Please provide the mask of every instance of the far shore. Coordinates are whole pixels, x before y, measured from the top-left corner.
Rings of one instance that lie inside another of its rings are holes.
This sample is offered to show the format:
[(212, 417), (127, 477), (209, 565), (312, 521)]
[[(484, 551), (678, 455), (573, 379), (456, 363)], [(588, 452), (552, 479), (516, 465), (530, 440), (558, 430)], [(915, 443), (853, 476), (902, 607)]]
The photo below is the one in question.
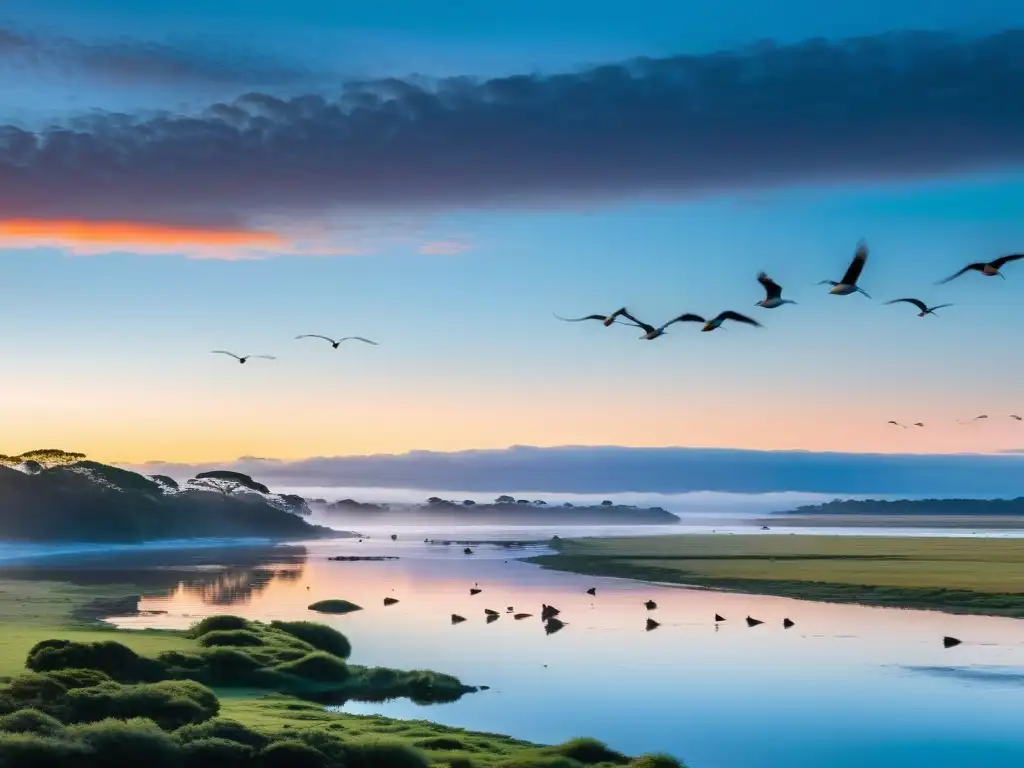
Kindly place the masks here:
[(566, 539), (553, 544), (556, 553), (526, 559), (544, 568), (582, 574), (785, 597), (808, 600), (1019, 618), (1024, 618), (1024, 538), (858, 536), (712, 535), (693, 534), (613, 539)]
[(1015, 515), (991, 516), (963, 515), (916, 515), (828, 514), (779, 514), (779, 515), (757, 519), (756, 524), (772, 527), (828, 528), (847, 528), (868, 527), (917, 529), (915, 528), (981, 530), (1017, 530), (1024, 529), (1024, 516)]

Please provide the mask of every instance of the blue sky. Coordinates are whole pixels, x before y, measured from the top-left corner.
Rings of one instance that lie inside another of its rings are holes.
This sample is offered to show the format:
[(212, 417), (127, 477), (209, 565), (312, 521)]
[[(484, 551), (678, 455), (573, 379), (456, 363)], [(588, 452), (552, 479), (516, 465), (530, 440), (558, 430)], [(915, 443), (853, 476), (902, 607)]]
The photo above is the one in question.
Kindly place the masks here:
[[(211, 461), (245, 455), (285, 457), (574, 444), (892, 452), (991, 452), (1024, 446), (1010, 413), (1024, 411), (1015, 331), (1024, 315), (1024, 266), (1009, 265), (1006, 281), (971, 274), (942, 287), (933, 283), (969, 262), (1024, 249), (1024, 161), (1013, 66), (995, 61), (988, 89), (954, 57), (942, 58), (959, 101), (945, 111), (940, 93), (909, 117), (900, 103), (838, 90), (831, 117), (820, 109), (800, 122), (781, 101), (797, 75), (776, 73), (762, 105), (702, 61), (700, 96), (721, 122), (715, 130), (658, 112), (647, 91), (599, 92), (608, 66), (636, 57), (697, 57), (771, 38), (781, 47), (808, 39), (938, 30), (971, 37), (1024, 27), (1024, 6), (993, 0), (952, 7), (908, 0), (829, 9), (808, 1), (732, 3), (727, 14), (704, 3), (478, 2), (357, 4), (212, 0), (146, 4), (93, 0), (8, 0), (0, 34), (0, 106), (13, 127), (0, 134), (0, 253), (8, 328), (0, 352), (9, 365), (0, 406), (11, 453), (52, 444), (110, 460)], [(398, 123), (378, 102), (365, 109), (378, 123), (357, 123), (351, 102), (336, 114), (333, 100), (353, 81), (414, 75), (489, 79), (538, 73), (532, 84), (501, 80), (465, 91), (448, 81), (441, 111), (399, 93), (410, 119)], [(609, 311), (623, 305), (655, 323), (687, 310), (710, 315), (727, 308), (749, 313), (767, 326), (703, 334), (679, 325), (657, 342), (638, 342), (634, 329), (561, 324), (550, 316)], [(873, 250), (860, 284), (875, 298), (830, 296), (816, 281), (839, 278), (862, 236)], [(254, 91), (282, 101), (246, 101), (248, 132), (224, 133), (210, 110)], [(766, 269), (799, 304), (762, 311), (755, 274)], [(680, 88), (677, 60), (629, 76), (654, 88)], [(225, 246), (203, 240), (218, 231), (280, 236), (271, 247)], [(904, 296), (957, 305), (932, 318), (880, 302)], [(332, 349), (298, 333), (370, 336), (381, 346)], [(217, 347), (279, 356), (243, 366), (207, 352)], [(16, 142), (45, 135), (48, 149), (31, 154)], [(887, 420), (927, 422), (926, 430), (897, 431)], [(69, 221), (90, 224), (89, 238), (60, 229)], [(956, 421), (990, 412), (991, 421), (962, 427)], [(255, 130), (272, 130), (266, 144), (252, 149)], [(940, 90), (944, 71), (934, 66), (927, 84)], [(557, 76), (583, 72), (568, 91)], [(196, 121), (170, 125), (156, 111)], [(685, 91), (669, 90), (668, 115)], [(124, 235), (125, 223), (157, 229)], [(340, 131), (364, 143), (339, 145)]]

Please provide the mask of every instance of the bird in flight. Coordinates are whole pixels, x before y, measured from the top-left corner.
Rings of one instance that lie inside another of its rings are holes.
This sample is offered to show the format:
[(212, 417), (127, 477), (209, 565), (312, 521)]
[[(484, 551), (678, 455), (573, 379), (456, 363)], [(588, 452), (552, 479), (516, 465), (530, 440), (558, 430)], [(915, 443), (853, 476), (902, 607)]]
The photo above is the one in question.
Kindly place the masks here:
[(667, 328), (671, 325), (678, 322), (705, 322), (704, 318), (691, 313), (685, 313), (673, 319), (658, 327), (642, 322), (623, 309), (621, 313), (623, 317), (628, 318), (626, 324), (636, 326), (645, 332), (639, 339), (646, 340), (653, 340), (665, 334)]
[(947, 283), (969, 271), (977, 271), (986, 276), (999, 276), (1005, 279), (1005, 277), (1000, 270), (1007, 263), (1021, 259), (1024, 259), (1024, 254), (1013, 254), (1000, 257), (990, 262), (981, 262), (969, 264), (954, 274), (936, 283), (941, 284)]
[(336, 340), (322, 335), (314, 334), (305, 334), (294, 337), (297, 339), (308, 338), (318, 338), (329, 342), (334, 349), (338, 349), (341, 343), (350, 340), (355, 340), (374, 345), (378, 345), (377, 342), (358, 336), (343, 337)]
[(211, 354), (224, 354), (232, 357), (239, 361), (240, 364), (244, 364), (248, 360), (254, 358), (266, 359), (273, 360), (277, 358), (267, 355), (253, 355), (239, 356), (229, 351), (221, 350), (213, 350)]
[(831, 294), (840, 295), (848, 295), (858, 291), (870, 299), (870, 295), (856, 285), (866, 262), (869, 251), (866, 243), (862, 240), (858, 245), (854, 256), (845, 274), (839, 282), (828, 280), (819, 281), (819, 285), (828, 284), (832, 286)]
[(900, 423), (894, 420), (891, 420), (886, 423), (897, 426), (901, 428), (907, 428), (907, 426)]
[(962, 421), (959, 423), (963, 424), (972, 423), (979, 420), (984, 420), (989, 418), (989, 415), (979, 415), (973, 418), (966, 421)]
[(917, 427), (921, 427), (923, 428), (925, 426), (924, 423), (916, 422), (918, 423), (914, 423), (913, 426)]
[(765, 308), (775, 308), (788, 303), (796, 304), (797, 302), (790, 300), (781, 298), (782, 287), (772, 280), (765, 272), (762, 271), (757, 274), (757, 280), (764, 288), (766, 292), (766, 298), (754, 304)]
[(1011, 414), (1009, 417), (1018, 421), (1019, 421), (1023, 420), (1021, 416), (1015, 414)]
[(886, 302), (887, 305), (895, 304), (900, 302), (912, 304), (920, 310), (918, 316), (923, 317), (929, 314), (934, 314), (936, 309), (952, 306), (950, 303), (937, 305), (929, 308), (925, 303), (917, 299), (911, 298), (902, 298)]
[(580, 322), (588, 320), (600, 320), (607, 327), (616, 322), (618, 317), (627, 314), (627, 308), (623, 307), (608, 315), (594, 314), (578, 318), (565, 318), (553, 313), (555, 318), (565, 322)]
[(722, 312), (718, 315), (711, 319), (706, 321), (702, 318), (694, 315), (693, 319), (706, 323), (702, 329), (703, 332), (713, 331), (722, 326), (726, 320), (730, 320), (747, 324), (759, 327), (763, 327), (758, 321), (736, 312), (727, 310)]

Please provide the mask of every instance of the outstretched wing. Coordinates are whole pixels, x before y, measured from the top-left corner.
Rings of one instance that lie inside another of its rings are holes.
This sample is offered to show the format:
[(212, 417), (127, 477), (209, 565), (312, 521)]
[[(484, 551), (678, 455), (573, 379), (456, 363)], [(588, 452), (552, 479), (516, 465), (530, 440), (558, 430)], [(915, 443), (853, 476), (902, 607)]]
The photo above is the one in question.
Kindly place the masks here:
[(931, 311), (933, 312), (938, 309), (953, 306), (953, 304), (951, 303), (944, 303), (946, 304), (942, 304), (931, 307)]
[(339, 340), (339, 342), (343, 342), (349, 340), (357, 340), (369, 344), (374, 345), (378, 345), (377, 342), (368, 339), (363, 337), (355, 336), (350, 337), (344, 337)]
[(751, 318), (737, 312), (731, 311), (724, 311), (718, 316), (722, 321), (727, 320), (731, 320), (748, 324), (759, 327), (762, 327), (759, 322)]
[(978, 262), (980, 263), (971, 263), (952, 275), (944, 279), (937, 282), (936, 284), (945, 284), (971, 270), (982, 270), (986, 264)]
[(765, 288), (767, 300), (768, 299), (780, 298), (783, 289), (764, 272), (762, 271), (757, 274), (757, 279), (761, 285)]
[(253, 358), (266, 359), (270, 360), (274, 360), (277, 358), (276, 357), (268, 355), (251, 355), (248, 357)]
[(335, 343), (335, 340), (325, 336), (316, 334), (305, 334), (294, 337), (297, 339), (306, 338), (317, 338), (325, 340), (333, 344)]
[(596, 320), (605, 321), (608, 317), (604, 315), (594, 314), (578, 318), (565, 318), (553, 313), (552, 313), (555, 318), (566, 322), (579, 322), (589, 320)]
[(864, 268), (868, 255), (868, 248), (865, 242), (859, 242), (856, 252), (847, 270), (840, 282), (845, 285), (855, 285)]
[(652, 326), (639, 320), (632, 315), (624, 308), (618, 311), (620, 312), (621, 316), (627, 318), (634, 326), (642, 329), (647, 333), (653, 333), (656, 329)]
[(1004, 264), (1024, 258), (1024, 254), (1014, 254), (1012, 255), (1007, 255), (996, 259), (991, 262), (996, 269), (1000, 269)]
[(236, 359), (242, 359), (237, 355), (229, 351), (223, 350), (213, 350), (210, 354), (223, 354), (228, 355)]
[(913, 298), (900, 298), (892, 301), (884, 302), (889, 305), (902, 302), (911, 304), (919, 308), (919, 310), (923, 312), (927, 311), (927, 306), (920, 300)]
[(698, 315), (691, 313), (685, 313), (667, 322), (662, 328), (666, 328), (672, 324), (682, 322), (696, 322), (703, 323), (707, 322), (706, 319)]

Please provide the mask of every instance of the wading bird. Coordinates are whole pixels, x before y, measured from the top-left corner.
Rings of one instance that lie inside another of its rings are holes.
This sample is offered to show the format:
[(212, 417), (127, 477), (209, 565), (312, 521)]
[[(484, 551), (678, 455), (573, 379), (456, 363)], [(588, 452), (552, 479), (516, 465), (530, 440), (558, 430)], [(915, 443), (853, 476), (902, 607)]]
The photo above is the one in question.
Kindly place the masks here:
[(623, 324), (632, 325), (641, 329), (646, 333), (639, 338), (643, 340), (653, 340), (665, 334), (667, 328), (671, 325), (678, 322), (705, 322), (704, 318), (691, 313), (685, 313), (671, 320), (659, 327), (655, 327), (649, 324), (640, 321), (625, 310), (622, 310), (622, 316), (626, 318), (629, 322)]
[(937, 305), (929, 308), (925, 303), (917, 299), (911, 298), (902, 298), (886, 302), (887, 305), (895, 304), (900, 302), (912, 304), (920, 310), (918, 314), (919, 317), (923, 317), (929, 314), (934, 314), (936, 309), (954, 306), (950, 303)]
[(322, 335), (314, 334), (304, 334), (295, 337), (296, 339), (309, 338), (315, 338), (322, 339), (329, 342), (334, 349), (338, 349), (341, 343), (350, 340), (355, 340), (374, 345), (378, 345), (377, 342), (359, 336), (343, 337), (336, 340)]
[(936, 284), (942, 284), (947, 283), (969, 271), (976, 271), (985, 276), (999, 276), (1005, 279), (1005, 277), (1000, 270), (1007, 263), (1024, 258), (1024, 254), (1013, 254), (1001, 257), (987, 263), (981, 262), (969, 264), (954, 274), (940, 281)]
[(796, 304), (797, 302), (790, 300), (781, 298), (782, 287), (772, 280), (765, 272), (762, 271), (757, 274), (757, 279), (764, 288), (766, 292), (766, 298), (754, 304), (765, 308), (775, 308), (788, 303)]
[(856, 292), (861, 293), (870, 299), (870, 295), (856, 285), (866, 262), (869, 251), (865, 242), (861, 241), (858, 245), (854, 256), (845, 274), (839, 282), (828, 280), (819, 281), (819, 285), (828, 284), (832, 286), (831, 294), (846, 295)]
[(266, 359), (273, 360), (277, 358), (267, 355), (253, 355), (239, 356), (229, 351), (221, 350), (213, 350), (211, 354), (224, 354), (232, 357), (239, 361), (240, 364), (244, 364), (248, 360), (254, 358)]
[(623, 307), (608, 315), (594, 314), (578, 318), (565, 318), (553, 313), (555, 318), (565, 322), (580, 322), (588, 320), (599, 320), (607, 327), (615, 323), (618, 317), (627, 314), (627, 308)]

